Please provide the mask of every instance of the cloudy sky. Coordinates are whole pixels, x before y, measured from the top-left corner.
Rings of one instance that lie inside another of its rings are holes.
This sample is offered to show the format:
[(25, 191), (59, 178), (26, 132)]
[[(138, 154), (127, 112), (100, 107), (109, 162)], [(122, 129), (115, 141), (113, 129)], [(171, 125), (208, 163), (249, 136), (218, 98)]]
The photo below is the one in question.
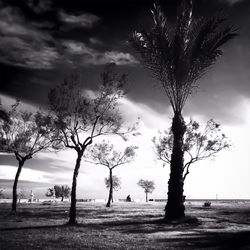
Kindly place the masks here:
[[(72, 72), (80, 72), (82, 83), (85, 89), (94, 89), (99, 80), (99, 74), (106, 63), (112, 62), (116, 64), (118, 70), (128, 74), (130, 91), (120, 107), (125, 119), (133, 123), (139, 115), (142, 121), (141, 128), (141, 135), (127, 143), (140, 146), (134, 163), (115, 170), (115, 174), (122, 178), (122, 189), (115, 194), (117, 198), (124, 198), (129, 194), (134, 198), (144, 198), (143, 192), (136, 184), (141, 177), (156, 181), (156, 190), (151, 197), (158, 198), (166, 198), (169, 173), (168, 167), (163, 168), (155, 159), (151, 139), (159, 131), (170, 127), (172, 114), (168, 101), (160, 86), (141, 65), (128, 41), (133, 31), (151, 25), (150, 9), (152, 0), (119, 0), (113, 1), (101, 0), (0, 0), (0, 97), (3, 104), (8, 105), (18, 98), (23, 102), (25, 107), (29, 109), (46, 105), (48, 90), (60, 82)], [(195, 0), (194, 5), (194, 13), (195, 17), (203, 15), (210, 16), (218, 11), (224, 11), (228, 14), (230, 22), (239, 29), (239, 36), (224, 47), (224, 54), (199, 82), (200, 88), (191, 96), (184, 110), (184, 115), (187, 121), (191, 117), (203, 123), (212, 118), (221, 124), (227, 136), (231, 138), (233, 145), (231, 149), (220, 154), (215, 160), (203, 162), (193, 166), (185, 184), (185, 193), (188, 198), (215, 198), (217, 193), (219, 198), (250, 198), (250, 157), (249, 153), (250, 143), (249, 127), (250, 123), (250, 18), (250, 2), (246, 0)], [(20, 188), (31, 190), (40, 195), (52, 184), (71, 184), (75, 153), (70, 151), (64, 151), (56, 154), (45, 152), (39, 154), (27, 163), (20, 177)], [(105, 198), (106, 192), (103, 181), (109, 172), (104, 168), (83, 163), (78, 180), (78, 196), (82, 198)], [(0, 186), (8, 190), (12, 185), (17, 163), (12, 155), (0, 154)], [(162, 4), (170, 20), (174, 17), (177, 1), (169, 0)], [(127, 146), (119, 138), (107, 138), (121, 148)]]

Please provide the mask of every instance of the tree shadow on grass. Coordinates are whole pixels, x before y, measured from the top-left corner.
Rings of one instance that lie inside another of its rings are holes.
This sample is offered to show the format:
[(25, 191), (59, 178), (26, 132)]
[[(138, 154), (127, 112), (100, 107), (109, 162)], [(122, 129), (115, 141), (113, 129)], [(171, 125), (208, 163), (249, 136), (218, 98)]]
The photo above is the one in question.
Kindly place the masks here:
[(182, 230), (190, 230), (197, 227), (201, 223), (194, 217), (188, 217), (182, 220), (176, 221), (167, 221), (159, 217), (156, 219), (146, 219), (144, 216), (144, 219), (136, 220), (120, 220), (116, 221), (104, 222), (102, 224), (103, 226), (107, 226), (109, 229), (119, 231), (123, 233), (130, 234), (138, 234), (136, 233), (145, 234), (150, 234), (160, 232), (164, 232)]
[(66, 224), (49, 225), (33, 226), (15, 227), (4, 228), (0, 228), (0, 232), (3, 231), (9, 231), (24, 230), (28, 230), (45, 229), (62, 228), (69, 228), (69, 229), (73, 227), (75, 228), (79, 228), (98, 229), (104, 228), (105, 227), (99, 224), (92, 223), (80, 224), (74, 224), (70, 225), (66, 223)]
[(244, 231), (240, 232), (200, 232), (199, 234), (195, 233), (191, 234), (183, 234), (179, 237), (177, 236), (169, 238), (162, 238), (154, 239), (155, 242), (162, 243), (166, 243), (166, 245), (173, 245), (171, 244), (177, 245), (179, 249), (203, 249), (207, 248), (212, 249), (250, 249), (250, 231)]
[(199, 222), (195, 220), (190, 220), (183, 223), (169, 222), (168, 223), (160, 217), (157, 219), (149, 219), (145, 216), (144, 219), (134, 220), (129, 219), (117, 220), (99, 223), (95, 222), (91, 223), (77, 223), (72, 225), (68, 224), (45, 225), (16, 227), (0, 228), (0, 231), (9, 231), (22, 230), (43, 229), (69, 227), (99, 229), (117, 230), (121, 231), (125, 233), (151, 233), (156, 232), (163, 229), (167, 231), (171, 229), (171, 230), (178, 225), (182, 227), (183, 226), (186, 228), (190, 226), (193, 227), (197, 226)]

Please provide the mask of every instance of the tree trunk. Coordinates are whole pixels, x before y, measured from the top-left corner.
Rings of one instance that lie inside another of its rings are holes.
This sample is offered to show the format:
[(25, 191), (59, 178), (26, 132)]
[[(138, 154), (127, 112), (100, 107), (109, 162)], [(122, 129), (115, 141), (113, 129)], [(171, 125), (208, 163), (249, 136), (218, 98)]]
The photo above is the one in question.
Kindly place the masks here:
[(106, 207), (110, 207), (110, 204), (113, 198), (113, 182), (112, 169), (108, 169), (110, 170), (110, 174), (109, 178), (110, 182), (110, 187), (108, 201), (106, 205)]
[(64, 198), (64, 196), (61, 197), (61, 202), (63, 202)]
[(186, 130), (186, 125), (181, 113), (175, 113), (172, 123), (173, 141), (173, 148), (171, 157), (170, 170), (170, 178), (168, 184), (168, 200), (165, 209), (165, 219), (170, 220), (177, 219), (185, 216), (185, 211), (183, 195), (183, 187), (184, 183), (183, 176), (183, 169), (184, 165), (183, 163), (184, 159), (183, 140), (184, 135)]
[(148, 202), (148, 192), (146, 192), (146, 202)]
[(21, 160), (17, 161), (19, 162), (18, 168), (16, 174), (13, 186), (13, 191), (12, 206), (12, 211), (16, 211), (17, 203), (17, 186), (20, 174), (25, 161), (26, 160)]
[(78, 152), (78, 154), (77, 158), (73, 175), (72, 187), (71, 196), (71, 203), (69, 215), (69, 220), (68, 224), (75, 224), (77, 223), (76, 218), (76, 195), (77, 179), (79, 171), (81, 161), (83, 154), (83, 152)]

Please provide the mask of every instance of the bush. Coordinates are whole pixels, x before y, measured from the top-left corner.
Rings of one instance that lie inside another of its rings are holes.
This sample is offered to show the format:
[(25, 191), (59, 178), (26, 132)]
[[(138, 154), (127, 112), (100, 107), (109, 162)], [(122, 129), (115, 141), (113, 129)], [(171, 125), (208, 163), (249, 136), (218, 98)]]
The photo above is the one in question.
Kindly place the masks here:
[(204, 201), (203, 207), (211, 207), (211, 202), (210, 201), (206, 201), (205, 203)]

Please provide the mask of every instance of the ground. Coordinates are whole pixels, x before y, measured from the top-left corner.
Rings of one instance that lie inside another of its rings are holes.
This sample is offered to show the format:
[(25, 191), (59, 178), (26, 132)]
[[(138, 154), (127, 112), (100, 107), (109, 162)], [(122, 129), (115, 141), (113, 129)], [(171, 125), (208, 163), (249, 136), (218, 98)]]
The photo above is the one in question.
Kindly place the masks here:
[(196, 216), (198, 220), (190, 220), (185, 223), (176, 223), (164, 224), (159, 221), (164, 216), (164, 203), (157, 202), (143, 203), (132, 203), (121, 202), (113, 204), (111, 208), (106, 208), (104, 203), (90, 202), (78, 203), (77, 208), (78, 226), (67, 226), (69, 204), (65, 203), (59, 203), (50, 205), (36, 204), (18, 204), (18, 211), (15, 215), (10, 212), (10, 204), (6, 203), (0, 203), (0, 249), (101, 249), (173, 249), (250, 249), (250, 202), (212, 202), (211, 208), (204, 208), (201, 202), (187, 202), (186, 207), (186, 214), (191, 217)]

